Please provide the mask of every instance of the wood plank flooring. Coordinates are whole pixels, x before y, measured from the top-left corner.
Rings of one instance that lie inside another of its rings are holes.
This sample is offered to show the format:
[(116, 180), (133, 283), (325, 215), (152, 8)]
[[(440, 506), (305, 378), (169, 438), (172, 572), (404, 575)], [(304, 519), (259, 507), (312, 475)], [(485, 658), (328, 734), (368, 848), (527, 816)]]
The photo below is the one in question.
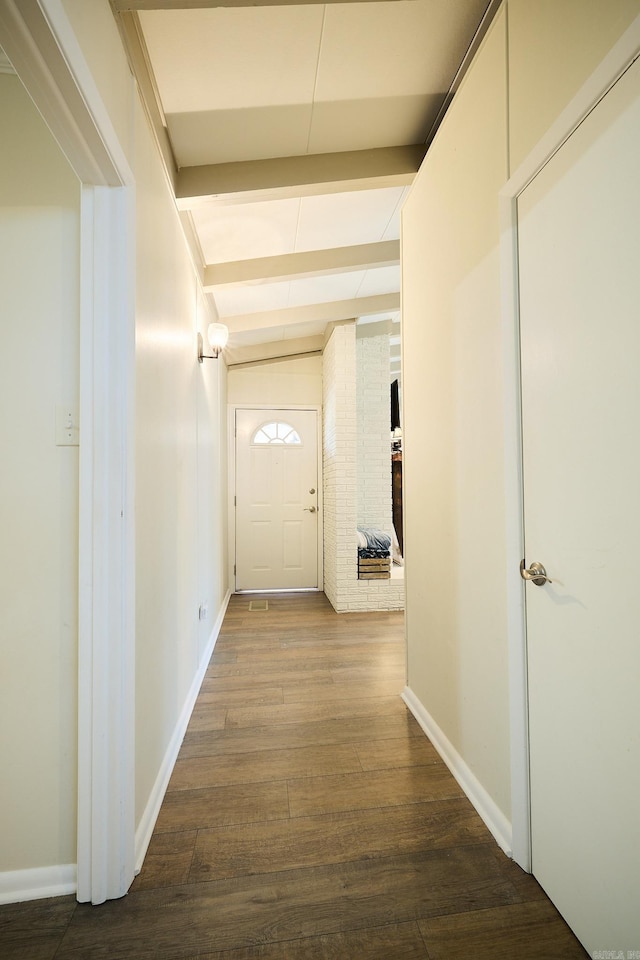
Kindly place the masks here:
[(404, 681), (403, 614), (335, 614), (323, 594), (268, 595), (269, 610), (249, 612), (249, 596), (233, 596), (165, 798), (142, 871), (126, 898), (96, 907), (76, 904), (71, 897), (0, 907), (0, 957), (4, 960), (379, 960), (572, 960), (588, 956), (535, 882), (504, 856), (399, 697)]

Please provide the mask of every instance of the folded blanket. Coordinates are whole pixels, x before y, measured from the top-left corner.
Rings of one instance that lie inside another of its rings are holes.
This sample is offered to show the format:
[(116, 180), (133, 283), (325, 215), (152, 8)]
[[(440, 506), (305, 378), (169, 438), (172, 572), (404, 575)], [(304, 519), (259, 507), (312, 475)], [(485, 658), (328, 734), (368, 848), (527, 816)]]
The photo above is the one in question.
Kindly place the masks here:
[(383, 531), (375, 528), (363, 527), (357, 527), (358, 556), (364, 558), (390, 557), (391, 537)]
[(390, 556), (390, 551), (374, 550), (363, 548), (358, 548), (358, 558), (363, 559), (388, 559)]

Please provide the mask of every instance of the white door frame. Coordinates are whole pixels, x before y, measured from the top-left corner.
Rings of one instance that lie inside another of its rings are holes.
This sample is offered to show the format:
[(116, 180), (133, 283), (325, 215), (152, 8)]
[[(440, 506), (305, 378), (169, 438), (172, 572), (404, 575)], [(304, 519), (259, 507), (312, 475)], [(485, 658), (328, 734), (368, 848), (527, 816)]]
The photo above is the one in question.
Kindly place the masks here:
[(507, 533), (507, 574), (511, 757), (512, 817), (512, 856), (522, 868), (531, 872), (531, 846), (528, 714), (527, 648), (524, 583), (520, 577), (519, 564), (524, 555), (522, 449), (521, 417), (518, 265), (517, 198), (640, 54), (640, 16), (638, 16), (505, 185), (499, 196), (501, 231), (500, 244), (504, 362), (505, 458)]
[(288, 411), (314, 411), (317, 415), (318, 501), (318, 590), (323, 590), (323, 532), (324, 526), (323, 485), (322, 432), (322, 409), (320, 405), (308, 404), (279, 404), (237, 403), (228, 405), (228, 454), (229, 472), (228, 495), (228, 525), (229, 561), (228, 582), (233, 584), (233, 592), (236, 592), (236, 577), (235, 573), (236, 551), (235, 504), (236, 492), (236, 411), (245, 409), (252, 410), (280, 410), (284, 415)]
[(96, 903), (125, 894), (134, 876), (134, 582), (134, 456), (133, 433), (135, 342), (134, 284), (135, 202), (133, 176), (77, 40), (60, 0), (0, 0), (0, 23), (4, 51), (81, 182), (80, 411), (79, 526), (78, 827), (77, 899)]

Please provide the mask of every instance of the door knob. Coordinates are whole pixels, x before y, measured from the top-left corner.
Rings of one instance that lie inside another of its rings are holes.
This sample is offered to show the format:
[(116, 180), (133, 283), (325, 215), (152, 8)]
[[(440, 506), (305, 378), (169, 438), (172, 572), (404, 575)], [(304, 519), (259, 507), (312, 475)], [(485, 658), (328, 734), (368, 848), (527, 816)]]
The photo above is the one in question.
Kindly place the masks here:
[(316, 507), (314, 506), (310, 506), (312, 507), (304, 508), (302, 509), (306, 511), (308, 510), (309, 512), (314, 513), (316, 512)]
[(545, 568), (540, 562), (533, 562), (527, 570), (525, 559), (522, 559), (520, 566), (520, 574), (523, 579), (532, 581), (536, 585), (541, 586), (548, 582), (549, 583), (553, 582), (547, 575)]

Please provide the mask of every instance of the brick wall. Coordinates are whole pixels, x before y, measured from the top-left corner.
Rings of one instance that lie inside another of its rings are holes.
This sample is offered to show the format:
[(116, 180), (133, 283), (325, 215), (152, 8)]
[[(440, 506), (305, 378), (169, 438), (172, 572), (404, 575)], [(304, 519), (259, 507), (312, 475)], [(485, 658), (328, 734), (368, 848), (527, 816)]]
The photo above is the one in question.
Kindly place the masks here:
[[(323, 365), (323, 459), (324, 493), (324, 587), (327, 597), (338, 612), (390, 609), (402, 609), (404, 605), (404, 580), (358, 581), (357, 563), (356, 527), (358, 523), (358, 450), (357, 373), (355, 324), (336, 326), (324, 352)], [(386, 466), (382, 469), (390, 471), (389, 432), (388, 361), (385, 374), (386, 390)], [(385, 507), (389, 518), (385, 529), (391, 529), (391, 494), (389, 481), (388, 503)]]
[(324, 351), (323, 366), (323, 466), (324, 488), (324, 567), (325, 593), (337, 611), (343, 609), (341, 601), (344, 584), (350, 580), (352, 563), (349, 546), (356, 524), (356, 401), (355, 378), (355, 324), (336, 327)]

